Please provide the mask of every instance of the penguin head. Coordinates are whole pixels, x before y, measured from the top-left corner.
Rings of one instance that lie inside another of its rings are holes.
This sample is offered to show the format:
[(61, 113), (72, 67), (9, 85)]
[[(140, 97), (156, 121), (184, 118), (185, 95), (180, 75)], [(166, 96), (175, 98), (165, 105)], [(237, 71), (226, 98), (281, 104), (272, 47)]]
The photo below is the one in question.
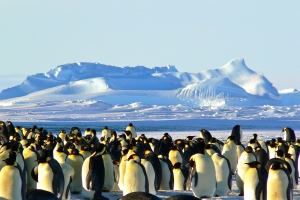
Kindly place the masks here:
[(271, 165), (270, 169), (274, 170), (278, 170), (284, 167), (283, 166), (280, 162), (275, 162)]
[(260, 168), (261, 166), (260, 162), (256, 161), (252, 161), (254, 162), (246, 163), (245, 164), (249, 165), (250, 168)]
[(39, 163), (44, 163), (48, 162), (51, 158), (52, 156), (53, 158), (53, 152), (54, 151), (50, 150), (40, 149), (42, 150), (38, 150), (38, 152), (40, 156), (36, 161)]
[(56, 151), (59, 152), (64, 152), (64, 147), (60, 145), (57, 149)]
[(140, 163), (141, 159), (140, 158), (137, 154), (134, 154), (130, 155), (127, 159), (127, 161), (134, 160)]
[(79, 150), (77, 149), (72, 149), (71, 153), (69, 154), (74, 155), (79, 155)]
[(277, 143), (282, 143), (283, 141), (284, 140), (280, 137), (277, 138)]
[(185, 140), (190, 141), (191, 139), (192, 141), (194, 137), (197, 137), (195, 136), (187, 136)]
[(102, 155), (106, 150), (106, 146), (104, 144), (100, 143), (97, 145), (97, 146), (95, 151), (98, 156), (99, 154)]
[(283, 150), (279, 149), (276, 151), (276, 156), (282, 158), (284, 158), (285, 154), (285, 152)]
[(178, 162), (176, 162), (173, 166), (174, 169), (180, 169), (182, 167), (182, 163)]
[(247, 146), (246, 148), (245, 146), (245, 152), (249, 153), (253, 153), (253, 148), (251, 146)]
[(217, 141), (218, 140), (214, 137), (212, 137), (209, 142), (212, 144), (216, 143)]
[(256, 140), (257, 140), (258, 135), (255, 133), (253, 135), (253, 139)]
[(14, 165), (15, 164), (17, 155), (16, 154), (14, 151), (10, 150), (8, 156), (8, 158), (4, 160), (3, 160), (6, 164), (7, 165)]
[(235, 140), (235, 136), (230, 136), (228, 137), (226, 142), (233, 141)]

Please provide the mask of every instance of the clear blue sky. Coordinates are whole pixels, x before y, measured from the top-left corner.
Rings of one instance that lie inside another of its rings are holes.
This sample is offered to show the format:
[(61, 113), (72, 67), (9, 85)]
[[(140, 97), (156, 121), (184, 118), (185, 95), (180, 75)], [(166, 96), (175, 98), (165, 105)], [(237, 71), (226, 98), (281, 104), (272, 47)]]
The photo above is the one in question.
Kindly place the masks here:
[(0, 2), (0, 90), (19, 84), (29, 75), (46, 72), (55, 67), (62, 64), (77, 62), (96, 62), (123, 67), (141, 65), (148, 67), (163, 66), (169, 64), (175, 65), (180, 72), (197, 72), (221, 67), (234, 58), (244, 58), (247, 66), (252, 70), (263, 73), (273, 84), (278, 89), (293, 88), (300, 89), (300, 1), (285, 2), (281, 1), (182, 1), (171, 0), (167, 1), (102, 1), (98, 0), (84, 1), (57, 0), (45, 1), (30, 0), (11, 1), (5, 0)]

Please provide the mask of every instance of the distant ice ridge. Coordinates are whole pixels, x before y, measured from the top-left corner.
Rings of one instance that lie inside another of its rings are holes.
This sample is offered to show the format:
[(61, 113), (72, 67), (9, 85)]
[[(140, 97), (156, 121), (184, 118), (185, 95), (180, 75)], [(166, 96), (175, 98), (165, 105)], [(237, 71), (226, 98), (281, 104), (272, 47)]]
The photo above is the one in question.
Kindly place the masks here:
[(280, 93), (261, 73), (254, 72), (246, 66), (244, 59), (234, 59), (225, 65), (217, 69), (208, 70), (197, 73), (182, 72), (178, 72), (175, 66), (170, 65), (162, 67), (147, 68), (143, 66), (129, 67), (119, 67), (94, 63), (83, 62), (61, 65), (54, 68), (47, 72), (29, 76), (19, 85), (1, 91), (0, 96), (1, 104), (9, 105), (9, 101), (18, 102), (64, 101), (89, 100), (94, 100), (107, 102), (109, 104), (130, 104), (136, 102), (140, 102), (145, 105), (174, 105), (203, 106), (261, 106), (266, 105), (281, 106), (300, 105), (299, 91), (295, 90), (286, 90)]

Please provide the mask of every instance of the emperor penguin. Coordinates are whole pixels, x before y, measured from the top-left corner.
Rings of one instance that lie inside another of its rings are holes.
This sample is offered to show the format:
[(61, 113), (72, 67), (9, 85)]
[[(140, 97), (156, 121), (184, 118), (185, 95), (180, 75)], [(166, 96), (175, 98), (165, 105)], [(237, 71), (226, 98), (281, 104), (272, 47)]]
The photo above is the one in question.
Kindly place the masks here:
[(61, 130), (58, 135), (59, 139), (60, 137), (64, 145), (67, 143), (66, 136), (67, 138), (67, 134), (65, 130)]
[(70, 155), (67, 156), (65, 163), (70, 165), (74, 170), (74, 176), (70, 186), (71, 188), (71, 192), (74, 193), (80, 193), (82, 190), (82, 166), (84, 161), (83, 157), (79, 152), (77, 149), (73, 149)]
[(102, 137), (106, 138), (105, 139), (106, 142), (110, 137), (111, 139), (111, 135), (110, 131), (107, 126), (104, 126), (103, 130), (102, 131)]
[(34, 162), (39, 158), (39, 154), (38, 153), (33, 146), (30, 145), (30, 143), (27, 143), (24, 148), (23, 153), (25, 164), (27, 168), (27, 191), (29, 191), (35, 189), (36, 189), (37, 185), (36, 181), (31, 177), (31, 171), (36, 165), (37, 167), (37, 162)]
[(276, 141), (273, 137), (267, 144), (268, 148), (269, 159), (276, 158), (276, 154), (277, 146)]
[(64, 188), (62, 198), (62, 200), (70, 200), (71, 196), (71, 194), (70, 185), (74, 176), (75, 172), (73, 168), (69, 165), (65, 163), (60, 163), (60, 165), (62, 169), (64, 176), (64, 183), (65, 181)]
[(203, 152), (194, 154), (190, 159), (189, 164), (192, 169), (193, 172), (191, 182), (191, 188), (195, 197), (202, 198), (208, 198), (213, 197), (214, 194), (216, 189), (216, 172), (213, 161), (212, 161), (211, 157), (205, 154), (204, 155), (204, 150), (203, 148)]
[(132, 192), (149, 192), (149, 184), (147, 175), (144, 167), (141, 163), (140, 164), (141, 160), (137, 154), (131, 154), (127, 160), (126, 169), (124, 177), (124, 183), (123, 196), (124, 196)]
[(2, 144), (5, 143), (9, 142), (9, 133), (7, 129), (6, 124), (2, 121), (0, 121), (0, 141), (2, 141)]
[(59, 146), (56, 150), (56, 151), (53, 152), (53, 158), (59, 162), (60, 163), (65, 163), (65, 162), (67, 155), (64, 150), (64, 147), (63, 146)]
[(17, 133), (21, 139), (22, 138), (23, 138), (24, 135), (23, 134), (22, 130), (20, 126), (15, 126), (15, 133)]
[(246, 163), (244, 164), (249, 166), (249, 167), (245, 174), (244, 179), (244, 200), (251, 200), (255, 199), (258, 200), (262, 200), (266, 199), (267, 191), (267, 183), (268, 173), (264, 167), (260, 165), (261, 164), (257, 161), (252, 161), (254, 162)]
[(102, 154), (102, 157), (104, 165), (105, 172), (104, 179), (104, 183), (102, 191), (106, 192), (110, 192), (113, 189), (114, 185), (114, 170), (113, 161), (110, 154), (106, 151)]
[(22, 175), (22, 171), (16, 162), (16, 153), (12, 151), (9, 152), (9, 156), (7, 159), (3, 160), (6, 164), (1, 170), (0, 175), (0, 186), (1, 184), (0, 191), (0, 197), (1, 199), (18, 200), (25, 200), (26, 181), (25, 181), (23, 176)]
[(172, 169), (172, 165), (169, 159), (165, 156), (160, 154), (161, 155), (158, 155), (159, 160), (161, 165), (162, 173), (162, 177), (159, 190), (171, 190), (173, 189), (173, 185), (174, 179)]
[(119, 166), (119, 178), (118, 187), (121, 188), (119, 189), (123, 191), (124, 187), (124, 177), (126, 168), (127, 158), (127, 154), (129, 150), (128, 149), (124, 149), (122, 152), (122, 155)]
[(159, 158), (158, 157), (154, 152), (149, 150), (145, 150), (144, 154), (145, 158), (145, 160), (150, 161), (153, 166), (155, 173), (155, 189), (158, 190), (159, 190), (160, 184), (161, 184), (162, 176), (162, 169)]
[(231, 135), (232, 136), (234, 136), (234, 142), (236, 143), (239, 142), (237, 141), (242, 142), (243, 136), (242, 126), (238, 125), (235, 125), (232, 130)]
[(282, 130), (282, 131), (284, 134), (283, 140), (284, 140), (289, 143), (295, 142), (296, 141), (296, 137), (295, 133), (293, 129), (289, 127), (284, 127)]
[(91, 155), (91, 152), (89, 151), (90, 149), (88, 145), (85, 145), (81, 146), (81, 148), (79, 152), (82, 156), (83, 156), (84, 160)]
[(183, 165), (179, 162), (178, 162), (173, 165), (173, 169), (174, 185), (173, 190), (177, 190), (181, 191), (186, 190), (186, 185), (189, 174), (189, 172), (188, 168)]
[(208, 144), (212, 138), (212, 136), (210, 132), (205, 129), (198, 130), (200, 131), (200, 138), (203, 138), (206, 145), (207, 144)]
[(246, 172), (249, 168), (249, 165), (244, 164), (247, 163), (251, 163), (249, 162), (257, 161), (256, 157), (251, 146), (247, 146), (245, 149), (245, 150), (241, 155), (238, 162), (236, 177), (236, 183), (238, 188), (240, 192), (239, 196), (244, 196), (244, 177)]
[(244, 145), (240, 142), (237, 142), (236, 145), (237, 159), (238, 161), (241, 155), (244, 151), (245, 149)]
[(168, 157), (172, 164), (173, 165), (178, 162), (182, 163), (182, 156), (181, 152), (177, 149), (177, 146), (173, 145), (175, 146), (172, 146), (169, 152)]
[(2, 144), (0, 147), (0, 172), (1, 170), (6, 164), (3, 160), (6, 160), (4, 159), (8, 158), (8, 154), (11, 148), (11, 143), (7, 143), (9, 142)]
[(156, 195), (157, 191), (155, 187), (155, 171), (153, 166), (151, 162), (145, 159), (141, 159), (141, 164), (144, 166), (146, 174), (147, 174), (149, 189), (149, 193), (154, 194), (152, 195)]
[(132, 135), (133, 138), (137, 137), (136, 129), (134, 125), (131, 123), (129, 123), (125, 130), (127, 131), (131, 131)]
[(229, 192), (230, 193), (232, 186), (232, 176), (231, 172), (230, 163), (227, 158), (223, 156), (218, 153), (214, 153), (211, 157), (212, 161), (213, 161), (216, 173), (216, 190), (214, 195), (217, 196), (228, 196)]
[(266, 164), (269, 159), (269, 157), (267, 153), (261, 146), (257, 146), (256, 148), (255, 146), (254, 152), (258, 162), (259, 162), (262, 167), (265, 167)]
[(292, 185), (293, 189), (296, 189), (298, 184), (298, 176), (299, 178), (297, 167), (296, 169), (296, 165), (293, 159), (291, 157), (293, 156), (290, 154), (286, 154), (285, 158), (285, 162), (286, 161), (290, 164), (292, 171), (290, 175), (291, 175)]
[(53, 153), (52, 150), (39, 150), (40, 157), (38, 159), (38, 165), (32, 169), (31, 175), (33, 179), (37, 181), (37, 189), (40, 189), (45, 190), (51, 192), (56, 195), (60, 199), (62, 199), (62, 196), (64, 188), (64, 177), (62, 169), (61, 169), (60, 165), (52, 156)]
[(229, 160), (231, 168), (231, 173), (234, 174), (235, 174), (237, 167), (238, 159), (237, 161), (237, 156), (236, 145), (235, 140), (233, 136), (229, 136), (226, 142), (223, 147), (222, 154), (224, 156)]
[(273, 162), (268, 172), (267, 187), (267, 200), (292, 200), (293, 198), (293, 194), (289, 172), (283, 165), (282, 163), (278, 162)]
[(104, 144), (99, 143), (96, 148), (95, 152), (90, 156), (84, 160), (84, 162), (82, 166), (82, 181), (83, 189), (81, 193), (84, 197), (91, 200), (94, 199), (104, 199), (102, 200), (109, 199), (103, 196), (102, 195), (102, 190), (104, 182), (104, 176), (105, 172), (103, 160), (102, 155), (106, 150), (106, 148)]

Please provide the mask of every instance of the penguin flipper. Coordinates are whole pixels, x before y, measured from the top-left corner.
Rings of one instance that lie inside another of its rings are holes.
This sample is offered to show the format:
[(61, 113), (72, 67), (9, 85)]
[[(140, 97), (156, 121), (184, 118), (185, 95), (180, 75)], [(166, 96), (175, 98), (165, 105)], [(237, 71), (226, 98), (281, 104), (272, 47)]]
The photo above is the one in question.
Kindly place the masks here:
[(32, 168), (31, 172), (31, 176), (37, 183), (38, 181), (38, 174), (36, 173), (38, 169), (38, 166), (36, 166)]
[(59, 192), (60, 196), (57, 198), (61, 199), (63, 194), (64, 188), (64, 175), (59, 163), (54, 159), (52, 159), (49, 161), (48, 162), (53, 172), (53, 179), (52, 183), (53, 191), (54, 194), (58, 195)]
[(21, 168), (19, 164), (16, 165), (18, 166), (15, 166), (19, 171), (22, 183), (21, 192), (22, 200), (25, 200), (26, 190), (26, 181), (24, 176), (23, 175), (22, 169)]
[(144, 166), (140, 163), (136, 162), (141, 168), (145, 177), (145, 192), (148, 193), (149, 193), (149, 183), (147, 174)]

